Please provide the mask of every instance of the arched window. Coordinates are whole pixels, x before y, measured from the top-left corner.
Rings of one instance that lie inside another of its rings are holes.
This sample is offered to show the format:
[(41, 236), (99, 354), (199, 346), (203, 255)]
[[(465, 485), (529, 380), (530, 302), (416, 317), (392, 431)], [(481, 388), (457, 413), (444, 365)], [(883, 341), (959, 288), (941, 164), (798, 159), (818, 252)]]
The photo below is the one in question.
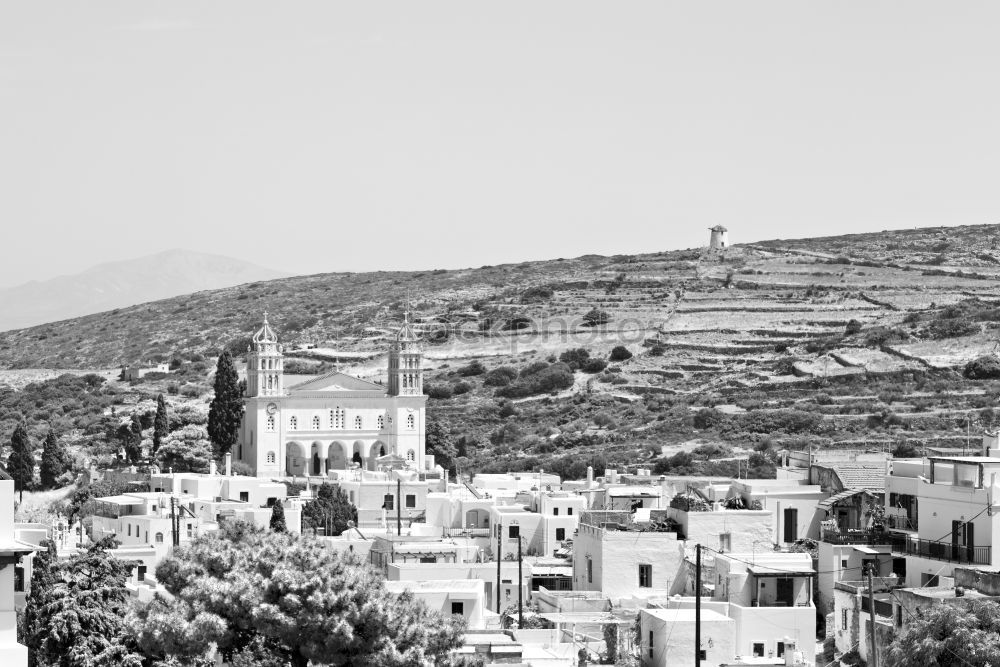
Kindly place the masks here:
[(298, 421), (296, 416), (292, 416), (290, 419), (289, 426), (290, 426), (290, 430), (297, 430), (298, 425)]
[(130, 538), (132, 532), (131, 529), (131, 524), (127, 524), (127, 533)]
[(155, 542), (158, 543), (163, 543), (164, 537), (163, 532), (159, 532), (155, 534)]
[(409, 414), (407, 417), (407, 426), (410, 430), (411, 429), (415, 428), (415, 418), (413, 414)]
[(275, 453), (273, 451), (269, 451), (266, 456), (266, 460), (268, 464), (274, 464), (276, 459)]
[(320, 424), (320, 417), (317, 415), (313, 417), (312, 422), (312, 426), (313, 430), (320, 430), (321, 425)]
[(407, 451), (406, 457), (407, 461), (415, 461), (415, 454), (414, 450), (411, 449)]
[(272, 432), (275, 430), (275, 419), (273, 415), (269, 415), (267, 418), (267, 422), (266, 427), (267, 427), (267, 431)]
[(384, 415), (379, 414), (377, 418), (377, 424), (379, 429), (384, 429), (385, 427), (385, 422)]
[(357, 429), (362, 429), (363, 427), (362, 417), (360, 415), (356, 416), (354, 422), (356, 430)]

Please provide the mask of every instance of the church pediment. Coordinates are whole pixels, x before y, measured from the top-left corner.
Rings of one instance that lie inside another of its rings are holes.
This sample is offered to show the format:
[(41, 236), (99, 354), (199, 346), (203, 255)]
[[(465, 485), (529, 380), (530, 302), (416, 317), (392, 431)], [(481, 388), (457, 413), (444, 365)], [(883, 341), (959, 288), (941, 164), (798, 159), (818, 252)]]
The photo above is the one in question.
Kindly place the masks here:
[(288, 388), (289, 394), (344, 392), (351, 392), (360, 391), (369, 392), (374, 391), (385, 392), (386, 390), (384, 386), (336, 371), (301, 383)]

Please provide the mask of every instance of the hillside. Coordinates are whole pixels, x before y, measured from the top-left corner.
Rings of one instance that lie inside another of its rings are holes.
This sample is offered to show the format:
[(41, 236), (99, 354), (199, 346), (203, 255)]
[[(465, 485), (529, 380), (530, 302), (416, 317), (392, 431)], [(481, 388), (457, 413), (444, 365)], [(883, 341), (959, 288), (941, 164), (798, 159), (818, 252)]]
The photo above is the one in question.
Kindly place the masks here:
[(175, 249), (135, 259), (101, 264), (74, 275), (60, 276), (46, 281), (35, 281), (0, 290), (0, 331), (4, 331), (77, 317), (203, 290), (222, 288), (252, 281), (279, 278), (285, 274), (227, 257)]
[[(213, 358), (225, 344), (240, 352), (265, 310), (282, 337), (294, 372), (315, 372), (338, 363), (354, 374), (380, 379), (388, 336), (399, 326), (407, 296), (424, 335), (433, 415), (449, 424), (460, 454), (480, 468), (580, 466), (655, 456), (665, 444), (691, 449), (708, 441), (739, 450), (753, 445), (865, 447), (963, 446), (966, 424), (991, 425), (1000, 386), (989, 380), (967, 380), (959, 373), (968, 361), (996, 349), (1000, 292), (1000, 226), (976, 226), (914, 230), (737, 245), (720, 254), (702, 249), (610, 257), (594, 256), (463, 270), (410, 273), (327, 274), (259, 282), (184, 296), (0, 335), (0, 363), (13, 368), (91, 368), (149, 360)], [(582, 347), (602, 361), (620, 344), (634, 355), (602, 369), (599, 363), (554, 385), (538, 380), (565, 350)], [(502, 365), (522, 375), (508, 388), (487, 374)]]

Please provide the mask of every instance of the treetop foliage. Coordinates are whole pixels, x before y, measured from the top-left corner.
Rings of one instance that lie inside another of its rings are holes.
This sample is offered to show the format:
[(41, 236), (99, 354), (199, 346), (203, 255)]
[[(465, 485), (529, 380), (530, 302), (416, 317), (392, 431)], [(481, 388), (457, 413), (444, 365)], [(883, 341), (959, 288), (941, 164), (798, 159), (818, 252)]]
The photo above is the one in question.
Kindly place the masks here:
[(221, 530), (182, 546), (157, 568), (157, 578), (175, 598), (171, 601), (159, 599), (138, 611), (132, 622), (139, 644), (148, 655), (179, 659), (184, 665), (204, 657), (209, 646), (215, 643), (225, 656), (244, 651), (252, 644), (275, 660), (286, 660), (296, 667), (306, 667), (309, 661), (330, 665), (408, 666), (425, 664), (441, 658), (460, 644), (461, 625), (434, 612), (408, 594), (394, 596), (386, 590), (379, 574), (350, 555), (327, 550), (316, 539), (283, 533), (265, 533), (242, 522), (224, 524)]

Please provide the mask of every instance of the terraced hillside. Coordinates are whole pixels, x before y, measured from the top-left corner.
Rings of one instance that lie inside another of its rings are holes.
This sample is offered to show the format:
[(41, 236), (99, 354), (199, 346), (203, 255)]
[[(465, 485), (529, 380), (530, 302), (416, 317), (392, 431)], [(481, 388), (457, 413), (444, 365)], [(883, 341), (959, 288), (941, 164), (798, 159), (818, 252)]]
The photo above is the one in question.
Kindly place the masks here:
[[(637, 451), (654, 458), (663, 444), (718, 442), (741, 449), (756, 444), (895, 447), (901, 444), (962, 446), (967, 428), (992, 425), (997, 388), (991, 379), (966, 379), (961, 372), (969, 361), (995, 352), (1000, 315), (1000, 227), (994, 225), (887, 232), (817, 239), (760, 242), (716, 252), (700, 249), (610, 257), (593, 256), (464, 270), (415, 273), (326, 274), (264, 282), (170, 299), (84, 318), (0, 334), (0, 363), (11, 368), (93, 368), (140, 361), (213, 357), (225, 345), (238, 352), (267, 309), (298, 372), (319, 371), (337, 364), (359, 374), (379, 379), (388, 337), (400, 325), (407, 299), (425, 338), (433, 407), (460, 445), (455, 453), (481, 465), (578, 464), (594, 457), (635, 460)], [(566, 370), (558, 357), (576, 347), (605, 362), (616, 346), (625, 346), (632, 356), (606, 365), (574, 363), (569, 378), (535, 381), (546, 364), (553, 378)], [(489, 371), (508, 366), (506, 385)]]

